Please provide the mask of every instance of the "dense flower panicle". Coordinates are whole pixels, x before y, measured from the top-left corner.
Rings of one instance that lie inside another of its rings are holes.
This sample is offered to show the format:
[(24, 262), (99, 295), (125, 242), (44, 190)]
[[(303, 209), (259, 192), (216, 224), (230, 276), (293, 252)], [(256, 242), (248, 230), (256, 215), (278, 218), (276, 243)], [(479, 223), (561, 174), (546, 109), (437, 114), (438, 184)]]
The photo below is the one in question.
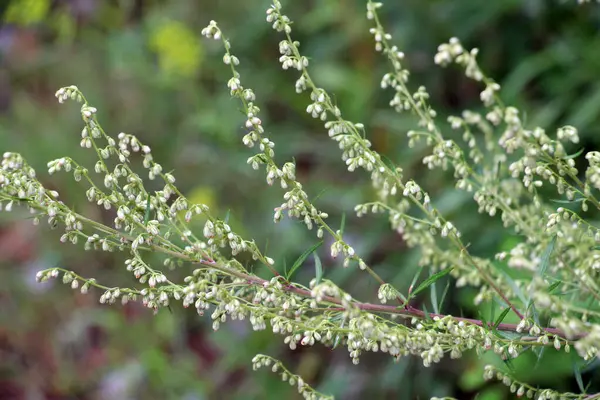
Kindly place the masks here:
[[(276, 261), (262, 252), (255, 242), (238, 235), (225, 220), (215, 217), (206, 204), (193, 204), (177, 189), (175, 177), (153, 158), (150, 148), (133, 135), (122, 132), (115, 138), (105, 133), (98, 120), (98, 110), (90, 105), (76, 86), (64, 87), (55, 93), (60, 104), (71, 99), (81, 104), (81, 148), (95, 152), (97, 161), (92, 172), (66, 156), (47, 162), (48, 173), (72, 173), (74, 179), (86, 186), (86, 199), (115, 215), (111, 226), (86, 218), (63, 203), (56, 191), (45, 189), (21, 155), (8, 152), (3, 154), (0, 172), (0, 210), (11, 211), (17, 203), (28, 206), (36, 222), (45, 217), (51, 227), (64, 229), (60, 242), (83, 243), (85, 250), (128, 252), (125, 268), (137, 282), (135, 287), (112, 287), (60, 267), (38, 272), (38, 281), (61, 278), (63, 283), (85, 294), (92, 287), (102, 290), (98, 300), (104, 304), (139, 302), (156, 312), (177, 302), (210, 316), (215, 330), (229, 320), (248, 320), (254, 330), (272, 329), (292, 349), (319, 343), (330, 347), (345, 346), (353, 363), (358, 363), (363, 352), (384, 352), (395, 358), (412, 355), (420, 357), (425, 367), (441, 361), (443, 357), (458, 358), (468, 351), (494, 352), (502, 361), (516, 357), (531, 348), (548, 347), (567, 352), (573, 347), (581, 358), (589, 360), (600, 356), (600, 312), (581, 304), (591, 298), (600, 301), (600, 257), (597, 253), (600, 230), (580, 215), (591, 207), (600, 209), (596, 191), (600, 188), (600, 151), (586, 152), (587, 169), (579, 171), (568, 147), (579, 142), (577, 128), (567, 125), (550, 134), (540, 127), (526, 128), (519, 110), (500, 101), (501, 87), (486, 75), (477, 62), (478, 49), (466, 50), (456, 37), (439, 46), (433, 62), (442, 66), (457, 65), (482, 87), (480, 95), (483, 111), (466, 110), (441, 122), (430, 103), (426, 87), (410, 90), (410, 73), (404, 66), (404, 53), (391, 43), (392, 37), (381, 24), (378, 13), (383, 3), (368, 1), (366, 14), (376, 50), (389, 61), (390, 69), (381, 80), (381, 88), (393, 91), (389, 105), (395, 111), (415, 114), (418, 126), (406, 133), (409, 147), (424, 139), (431, 151), (421, 161), (430, 169), (453, 170), (455, 188), (469, 192), (483, 218), (498, 218), (509, 231), (524, 236), (523, 241), (489, 259), (471, 253), (455, 223), (445, 218), (428, 192), (426, 182), (419, 183), (373, 150), (365, 125), (346, 120), (328, 92), (316, 84), (309, 71), (309, 59), (300, 53), (300, 43), (292, 38), (292, 22), (284, 13), (278, 0), (266, 11), (266, 20), (282, 38), (278, 44), (280, 68), (296, 74), (295, 92), (307, 95), (306, 113), (321, 122), (328, 137), (339, 145), (341, 159), (350, 172), (363, 170), (371, 177), (375, 198), (354, 208), (357, 216), (382, 213), (408, 246), (420, 248), (419, 266), (432, 272), (430, 278), (404, 293), (382, 279), (345, 239), (342, 230), (327, 224), (328, 213), (320, 209), (297, 178), (295, 162), (275, 163), (276, 138), (267, 137), (258, 100), (236, 68), (241, 64), (215, 20), (202, 30), (202, 35), (223, 43), (222, 61), (232, 73), (224, 86), (244, 109), (242, 144), (253, 151), (246, 162), (255, 170), (264, 169), (266, 184), (282, 188), (282, 202), (274, 207), (274, 223), (286, 217), (298, 219), (320, 239), (329, 236), (329, 254), (344, 267), (357, 267), (377, 282), (379, 304), (363, 303), (318, 272), (307, 288), (278, 273)], [(410, 301), (448, 273), (457, 287), (470, 286), (478, 289), (474, 304), (497, 302), (520, 318), (517, 324), (459, 318), (440, 313), (441, 304), (434, 304), (435, 314), (414, 308)], [(485, 368), (484, 378), (501, 380), (518, 396), (545, 398), (582, 398), (578, 395), (531, 387), (490, 366)], [(252, 360), (254, 368), (269, 367), (308, 399), (327, 399), (270, 356), (258, 355)], [(257, 275), (235, 258), (241, 253), (248, 253), (272, 275), (268, 280)], [(540, 187), (553, 186), (565, 205), (558, 207), (540, 196)], [(193, 265), (195, 269), (179, 283), (170, 280), (170, 269)], [(146, 254), (151, 252), (163, 255), (163, 265), (149, 265)], [(132, 169), (132, 154), (140, 155), (144, 177)], [(160, 181), (160, 190), (148, 192), (145, 179)], [(497, 267), (500, 262), (512, 271), (521, 271), (517, 280)], [(204, 221), (200, 233), (190, 225), (195, 218)], [(456, 141), (445, 131), (461, 131), (462, 141)], [(540, 322), (540, 316), (551, 322), (545, 328)]]

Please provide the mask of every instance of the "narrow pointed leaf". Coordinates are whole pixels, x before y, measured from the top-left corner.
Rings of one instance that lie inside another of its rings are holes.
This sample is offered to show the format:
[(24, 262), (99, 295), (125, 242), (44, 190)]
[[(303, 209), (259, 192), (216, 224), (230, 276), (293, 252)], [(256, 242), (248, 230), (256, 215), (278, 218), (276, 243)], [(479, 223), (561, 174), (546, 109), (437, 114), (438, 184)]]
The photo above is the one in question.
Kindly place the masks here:
[(480, 319), (482, 323), (482, 327), (487, 330), (489, 327), (489, 325), (487, 319), (483, 313), (482, 314), (481, 310), (478, 310), (478, 314)]
[(589, 360), (582, 366), (580, 368), (581, 373), (584, 374), (589, 372), (599, 367), (600, 365), (600, 360), (596, 358), (593, 358)]
[(345, 229), (346, 218), (346, 214), (345, 211), (342, 215), (341, 219), (340, 230), (341, 234), (343, 234)]
[(551, 284), (548, 288), (548, 293), (550, 293), (550, 294), (563, 282), (559, 280)]
[(439, 302), (438, 308), (441, 310), (446, 297), (450, 286), (450, 281), (447, 281), (446, 285), (441, 298)]
[(313, 201), (314, 204), (318, 198), (319, 199), (328, 189), (326, 189), (328, 188), (324, 189), (318, 193), (315, 197)]
[(536, 363), (534, 367), (534, 370), (536, 370), (540, 364), (542, 358), (545, 351), (546, 347), (542, 346), (543, 347), (536, 347), (532, 349), (534, 353), (537, 357)]
[(396, 166), (392, 160), (383, 154), (380, 154), (381, 159), (385, 165), (393, 171), (397, 170), (396, 169)]
[(550, 258), (555, 246), (557, 238), (557, 235), (554, 235), (545, 250), (542, 256), (541, 263), (539, 271), (540, 276), (544, 276), (545, 275), (548, 268), (550, 262)]
[(576, 360), (574, 359), (572, 364), (573, 368), (573, 372), (579, 389), (582, 393), (585, 393), (585, 386), (584, 386), (580, 368), (577, 364)]
[(507, 307), (507, 308), (503, 310), (503, 311), (499, 316), (497, 320), (495, 321), (494, 325), (494, 329), (497, 329), (498, 327), (502, 322), (506, 316), (511, 310), (511, 309)]
[(338, 335), (340, 334), (336, 335), (334, 343), (332, 347), (332, 350), (336, 348), (339, 344), (340, 340), (340, 335)]
[(435, 313), (439, 315), (440, 311), (438, 306), (437, 295), (437, 291), (435, 282), (433, 282), (431, 286), (430, 293), (430, 297), (431, 303)]
[(586, 199), (583, 197), (579, 197), (581, 198), (576, 198), (572, 200), (556, 199), (550, 199), (552, 202), (560, 204), (571, 204), (583, 202)]
[(512, 340), (517, 340), (521, 339), (524, 335), (516, 332), (508, 331), (502, 331), (498, 330), (495, 332), (497, 336), (507, 339)]
[[(334, 349), (339, 345), (341, 337), (338, 333), (335, 338), (335, 340), (332, 349)], [(346, 320), (345, 316), (340, 326), (340, 328), (344, 328)]]
[(502, 161), (498, 161), (496, 166), (496, 170), (494, 171), (495, 179), (493, 180), (498, 180), (500, 178), (500, 174), (502, 165)]
[(425, 304), (423, 304), (423, 310), (426, 322), (427, 321), (431, 321), (432, 319)]
[(534, 303), (532, 301), (529, 308), (530, 310), (531, 308), (531, 313), (533, 317), (534, 321), (537, 325), (540, 325), (539, 313), (538, 313)]
[(298, 268), (303, 264), (307, 257), (319, 248), (323, 243), (323, 241), (320, 241), (309, 248), (302, 253), (296, 260), (289, 271), (289, 272), (285, 278), (289, 280)]
[(514, 375), (515, 371), (515, 369), (513, 361), (511, 357), (507, 354), (507, 350), (505, 350), (504, 353), (506, 357), (504, 361), (503, 360), (504, 365), (508, 368), (511, 374)]
[(577, 158), (579, 156), (584, 152), (584, 148), (579, 149), (576, 153), (569, 155), (563, 157), (565, 160)]
[(440, 271), (432, 275), (424, 281), (412, 292), (412, 296), (415, 296), (424, 290), (435, 282), (442, 278), (453, 270), (453, 268), (452, 267)]
[(313, 255), (315, 263), (315, 272), (316, 284), (320, 283), (323, 276), (323, 271), (321, 261), (317, 254), (315, 252)]
[[(504, 272), (503, 275), (509, 285), (513, 291), (525, 306), (528, 303), (522, 291), (516, 284), (512, 278), (507, 274)], [(500, 272), (503, 272), (503, 271), (500, 270)]]
[(144, 218), (144, 226), (147, 226), (148, 222), (150, 218), (150, 196), (148, 193), (147, 197), (146, 208)]
[(412, 290), (421, 273), (423, 269), (424, 268), (418, 268), (418, 269), (410, 285), (409, 290), (408, 297), (409, 299), (413, 297)]

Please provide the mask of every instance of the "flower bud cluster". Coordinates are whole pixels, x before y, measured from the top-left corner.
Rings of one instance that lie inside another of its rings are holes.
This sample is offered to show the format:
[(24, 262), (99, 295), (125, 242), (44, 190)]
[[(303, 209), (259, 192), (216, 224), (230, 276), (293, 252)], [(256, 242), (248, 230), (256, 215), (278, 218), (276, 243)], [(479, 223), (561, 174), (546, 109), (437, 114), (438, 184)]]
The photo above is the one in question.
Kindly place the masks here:
[(484, 371), (484, 380), (490, 380), (494, 379), (499, 381), (509, 388), (510, 392), (515, 394), (519, 398), (524, 397), (530, 399), (540, 400), (569, 399), (581, 399), (585, 397), (585, 395), (567, 392), (562, 393), (551, 389), (543, 389), (531, 386), (525, 383), (515, 380), (507, 373), (492, 365), (486, 365)]
[(328, 396), (318, 392), (306, 383), (304, 381), (299, 375), (292, 374), (280, 361), (266, 355), (258, 354), (252, 360), (253, 369), (256, 370), (265, 367), (269, 368), (273, 373), (278, 373), (281, 377), (282, 381), (287, 381), (291, 386), (295, 386), (304, 399), (309, 400), (333, 400), (333, 396)]
[(600, 152), (596, 151), (592, 151), (587, 153), (585, 158), (589, 161), (589, 166), (586, 170), (586, 178), (590, 185), (596, 189), (600, 189)]

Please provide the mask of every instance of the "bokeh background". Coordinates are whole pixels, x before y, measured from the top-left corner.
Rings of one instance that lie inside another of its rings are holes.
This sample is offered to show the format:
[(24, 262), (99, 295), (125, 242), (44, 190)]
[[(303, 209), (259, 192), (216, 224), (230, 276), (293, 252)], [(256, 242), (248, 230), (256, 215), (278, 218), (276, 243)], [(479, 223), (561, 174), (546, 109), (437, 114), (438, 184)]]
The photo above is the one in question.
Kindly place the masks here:
[[(176, 175), (181, 189), (196, 201), (209, 204), (220, 217), (227, 217), (242, 235), (254, 238), (280, 266), (289, 265), (317, 239), (294, 220), (272, 225), (272, 209), (281, 203), (282, 190), (266, 186), (263, 173), (250, 170), (245, 161), (253, 153), (241, 144), (243, 116), (225, 86), (230, 72), (223, 65), (221, 44), (201, 38), (200, 31), (212, 18), (218, 21), (240, 59), (241, 82), (255, 90), (268, 135), (276, 142), (277, 161), (296, 159), (300, 180), (335, 227), (346, 214), (346, 235), (355, 248), (386, 279), (405, 291), (417, 270), (418, 252), (407, 248), (401, 237), (390, 230), (384, 216), (354, 217), (353, 206), (373, 197), (366, 174), (346, 172), (335, 143), (329, 141), (320, 123), (306, 114), (307, 96), (294, 94), (295, 72), (282, 72), (277, 61), (279, 38), (265, 21), (266, 0), (1, 0), (0, 11), (0, 151), (20, 151), (37, 170), (43, 183), (60, 191), (63, 200), (87, 214), (110, 222), (110, 217), (85, 201), (84, 188), (65, 175), (47, 176), (45, 165), (50, 160), (67, 154), (90, 166), (93, 156), (78, 147), (82, 125), (76, 104), (58, 105), (53, 93), (62, 86), (76, 84), (99, 111), (99, 117), (107, 133), (132, 132), (152, 147), (156, 159)], [(124, 255), (84, 252), (81, 248), (59, 243), (58, 233), (32, 226), (24, 210), (0, 215), (0, 399), (297, 399), (294, 389), (267, 371), (251, 371), (251, 358), (258, 352), (275, 356), (319, 389), (343, 399), (420, 399), (444, 395), (492, 400), (511, 397), (502, 384), (482, 382), (481, 365), (495, 360), (493, 355), (480, 359), (473, 354), (424, 369), (419, 358), (395, 360), (380, 354), (365, 355), (355, 367), (343, 348), (332, 350), (318, 346), (289, 351), (280, 338), (268, 332), (253, 332), (246, 322), (229, 323), (213, 333), (210, 319), (176, 305), (155, 315), (140, 306), (100, 306), (98, 290), (84, 296), (58, 283), (34, 283), (37, 270), (61, 265), (110, 285), (136, 285), (123, 266)], [(502, 99), (524, 110), (527, 124), (553, 130), (564, 123), (578, 126), (585, 149), (600, 148), (600, 5), (548, 0), (407, 0), (386, 2), (381, 14), (396, 43), (406, 54), (413, 88), (425, 84), (441, 120), (466, 108), (479, 110), (479, 87), (454, 69), (443, 70), (432, 64), (437, 45), (456, 35), (468, 47), (479, 47), (481, 65), (503, 86)], [(412, 116), (396, 114), (386, 106), (391, 94), (380, 91), (378, 82), (388, 66), (374, 51), (363, 0), (306, 0), (284, 2), (286, 12), (294, 21), (294, 35), (312, 61), (312, 72), (318, 84), (331, 91), (348, 119), (364, 123), (375, 148), (403, 166), (407, 174), (432, 193), (438, 207), (464, 232), (474, 254), (487, 256), (511, 247), (522, 238), (502, 230), (498, 220), (476, 215), (473, 200), (453, 187), (447, 175), (427, 172), (420, 161), (426, 149), (408, 149), (405, 133), (416, 125)], [(578, 391), (571, 356), (547, 351), (539, 363), (533, 355), (519, 357), (511, 366), (528, 384)], [(376, 285), (363, 274), (327, 257), (326, 245), (319, 251), (326, 274), (361, 300), (376, 300)], [(472, 305), (474, 290), (451, 288), (443, 311), (477, 318), (478, 312)], [(581, 371), (583, 383), (599, 389), (594, 364)], [(309, 260), (296, 277), (307, 283), (315, 272)], [(428, 295), (419, 300), (428, 305)]]

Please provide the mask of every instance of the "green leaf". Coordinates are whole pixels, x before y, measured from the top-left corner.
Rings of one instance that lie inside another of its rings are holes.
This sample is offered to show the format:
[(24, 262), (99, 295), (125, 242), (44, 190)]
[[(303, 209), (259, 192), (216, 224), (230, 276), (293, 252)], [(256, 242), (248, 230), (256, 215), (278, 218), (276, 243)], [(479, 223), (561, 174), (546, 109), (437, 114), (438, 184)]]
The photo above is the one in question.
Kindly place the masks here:
[(438, 314), (440, 313), (439, 310), (437, 299), (437, 292), (435, 282), (433, 282), (431, 286), (430, 295), (430, 297), (431, 303), (435, 313)]
[(513, 340), (517, 340), (519, 339), (524, 335), (519, 333), (510, 331), (503, 331), (497, 330), (496, 333), (498, 336), (506, 339)]
[(423, 269), (424, 268), (419, 267), (409, 287), (409, 291), (408, 296), (409, 299), (412, 298), (412, 290), (421, 273)]
[[(550, 257), (554, 248), (556, 244), (557, 235), (554, 235), (546, 247), (542, 256), (540, 267), (537, 272), (538, 276), (544, 277), (548, 268), (550, 264)], [(534, 303), (532, 299), (530, 298), (526, 309), (530, 310), (533, 315), (533, 319), (536, 324), (540, 325), (540, 318)]]
[(302, 253), (296, 260), (292, 266), (288, 274), (286, 274), (286, 279), (289, 280), (298, 268), (303, 264), (307, 257), (319, 248), (323, 243), (323, 241), (320, 241), (309, 248)]
[(381, 159), (384, 164), (391, 170), (395, 172), (396, 170), (396, 166), (392, 160), (383, 154), (380, 154)]
[(147, 226), (147, 224), (150, 218), (150, 194), (148, 194), (147, 197), (146, 207), (144, 219), (144, 226)]
[(488, 326), (489, 328), (489, 323), (488, 323), (486, 318), (483, 312), (479, 309), (478, 310), (477, 309), (478, 313), (480, 319), (482, 323), (482, 327), (487, 330)]
[[(335, 338), (335, 340), (332, 349), (335, 349), (339, 344), (341, 337), (338, 333)], [(343, 329), (345, 325), (346, 321), (346, 316), (344, 316), (341, 324), (340, 327), (341, 328)]]
[(442, 309), (442, 306), (444, 302), (450, 286), (450, 281), (447, 281), (447, 283), (443, 292), (441, 299), (440, 298), (438, 309)]
[(550, 199), (551, 202), (562, 204), (572, 204), (582, 202), (586, 199), (584, 197), (580, 197), (572, 200), (553, 199)]
[(496, 180), (500, 179), (500, 175), (501, 171), (502, 161), (498, 161), (496, 166), (496, 170), (494, 172), (494, 176), (495, 176), (494, 180)]
[(576, 361), (576, 359), (573, 359), (572, 363), (573, 369), (573, 373), (575, 377), (580, 392), (585, 393), (585, 387), (583, 383), (581, 372), (581, 369)]
[(430, 321), (432, 321), (432, 319), (425, 304), (423, 304), (423, 309), (425, 320), (429, 322)]
[(509, 307), (509, 305), (502, 299), (498, 297), (494, 297), (493, 300), (493, 302), (500, 306), (503, 309)]
[(555, 282), (548, 287), (548, 293), (552, 294), (551, 293), (563, 282), (559, 280)]
[(537, 359), (534, 368), (535, 371), (538, 367), (545, 351), (546, 347), (542, 346), (540, 347), (536, 347), (532, 349), (534, 353), (535, 355), (536, 353)]
[(229, 222), (230, 214), (231, 214), (230, 209), (228, 209), (224, 218), (224, 222), (227, 223)]
[(346, 216), (346, 212), (342, 213), (340, 228), (340, 233), (343, 235), (345, 228)]
[(337, 335), (336, 335), (334, 343), (332, 347), (332, 350), (336, 348), (339, 344), (341, 338), (339, 334)]
[(563, 159), (565, 160), (577, 158), (579, 156), (584, 152), (584, 148), (582, 148), (575, 153), (571, 155), (564, 156)]
[(519, 298), (524, 305), (528, 303), (526, 298), (521, 290), (516, 284), (512, 278), (505, 272), (501, 270), (498, 270), (503, 273), (504, 277), (509, 285), (513, 291)]
[(534, 321), (537, 325), (540, 325), (539, 314), (537, 311), (537, 310), (533, 301), (531, 301), (530, 306), (527, 308), (532, 310), (531, 311)]
[(549, 265), (551, 255), (554, 249), (556, 243), (557, 237), (557, 235), (554, 235), (545, 250), (542, 256), (540, 268), (538, 271), (540, 276), (544, 276), (545, 275)]
[(506, 350), (504, 350), (504, 354), (506, 358), (503, 361), (504, 365), (508, 368), (511, 374), (514, 375), (515, 373), (515, 367), (512, 359), (509, 354), (508, 356), (508, 351)]
[(326, 189), (321, 190), (315, 197), (313, 200), (313, 203), (316, 203), (316, 200), (320, 198), (324, 193), (328, 191), (328, 188), (324, 188)]
[(600, 365), (600, 360), (596, 358), (591, 358), (591, 359), (584, 363), (580, 368), (581, 373), (587, 373), (599, 367)]
[(502, 322), (506, 316), (511, 310), (512, 309), (508, 307), (503, 310), (503, 311), (499, 316), (497, 320), (495, 321), (494, 325), (494, 329), (497, 329), (498, 327)]
[(435, 282), (451, 272), (454, 268), (452, 267), (440, 271), (432, 275), (423, 282), (412, 292), (411, 297), (413, 297), (420, 293), (420, 292), (424, 290)]
[(313, 255), (315, 262), (315, 270), (316, 284), (319, 284), (323, 276), (323, 271), (321, 261), (317, 254), (315, 252)]

